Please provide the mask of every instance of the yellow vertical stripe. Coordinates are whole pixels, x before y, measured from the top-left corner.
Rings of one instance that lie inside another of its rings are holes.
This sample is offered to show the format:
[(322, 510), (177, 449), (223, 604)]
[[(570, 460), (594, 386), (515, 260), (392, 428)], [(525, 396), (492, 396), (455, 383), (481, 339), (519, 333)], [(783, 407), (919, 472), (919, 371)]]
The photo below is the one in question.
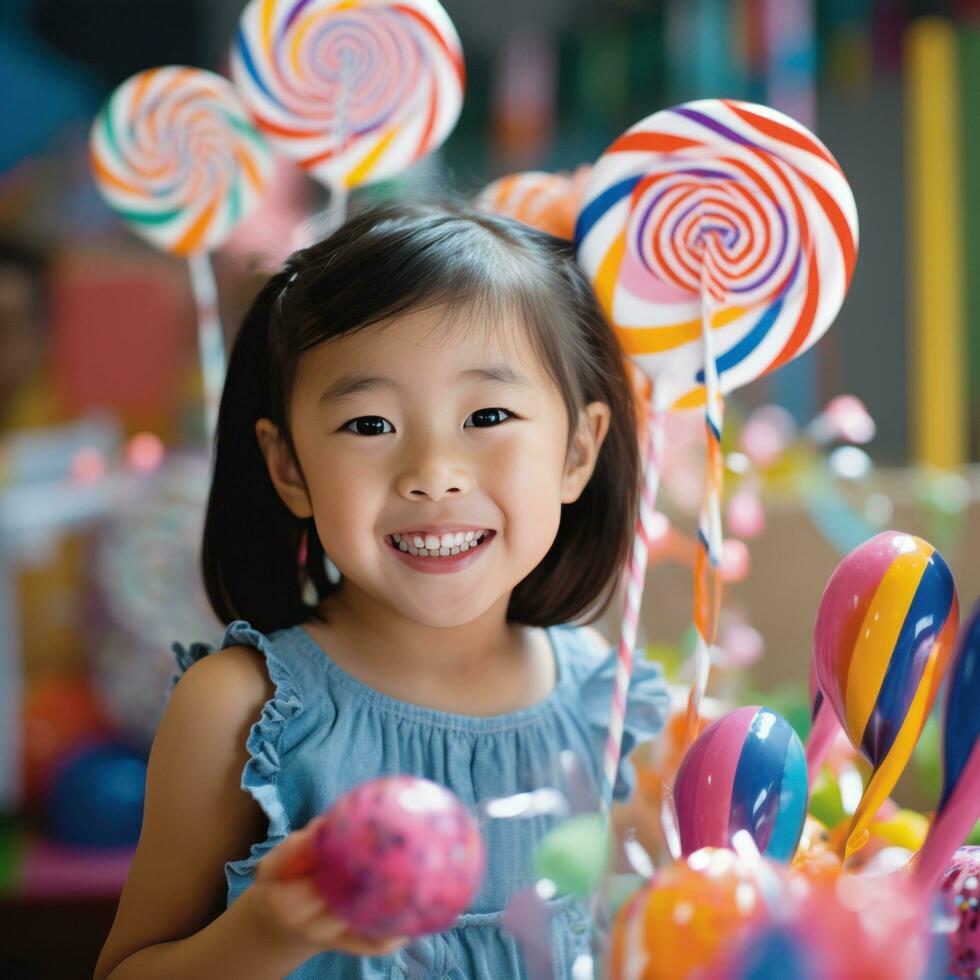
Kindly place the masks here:
[(913, 448), (915, 460), (948, 469), (963, 464), (966, 443), (964, 389), (965, 355), (962, 274), (962, 247), (956, 42), (953, 24), (942, 17), (915, 19), (907, 30), (907, 143), (909, 212), (910, 366)]
[(345, 187), (349, 189), (357, 186), (368, 178), (371, 172), (389, 145), (400, 131), (400, 127), (395, 127), (388, 131), (356, 167), (349, 172), (344, 181)]
[(855, 744), (859, 745), (877, 699), (902, 626), (930, 559), (919, 551), (898, 556), (887, 569), (868, 607), (855, 643), (848, 669), (845, 692), (845, 708), (848, 732)]

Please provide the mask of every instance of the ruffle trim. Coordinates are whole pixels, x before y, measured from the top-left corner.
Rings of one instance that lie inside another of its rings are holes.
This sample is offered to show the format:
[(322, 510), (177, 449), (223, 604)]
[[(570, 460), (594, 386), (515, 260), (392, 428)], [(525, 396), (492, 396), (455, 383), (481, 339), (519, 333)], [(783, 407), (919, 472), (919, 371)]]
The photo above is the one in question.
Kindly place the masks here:
[[(637, 745), (659, 734), (666, 723), (670, 708), (670, 696), (658, 663), (647, 660), (642, 650), (636, 650), (633, 656), (633, 666), (628, 694), (620, 761), (613, 798), (618, 801), (626, 800), (632, 794), (636, 781), (635, 770), (627, 758)], [(617, 650), (615, 646), (580, 682), (580, 696), (586, 720), (600, 746), (600, 765), (609, 728), (613, 686), (617, 664)]]
[[(228, 625), (221, 644), (222, 648), (237, 645), (251, 646), (262, 652), (274, 690), (273, 696), (265, 702), (259, 720), (252, 725), (246, 743), (249, 758), (243, 770), (241, 787), (254, 798), (270, 821), (267, 839), (252, 846), (249, 857), (225, 866), (229, 874), (248, 875), (262, 856), (290, 833), (290, 821), (278, 789), (283, 735), (289, 722), (304, 706), (291, 674), (275, 653), (268, 638), (245, 621), (238, 620)], [(211, 644), (194, 643), (187, 647), (175, 642), (172, 647), (177, 661), (177, 669), (168, 688), (170, 692), (190, 666), (215, 650)]]

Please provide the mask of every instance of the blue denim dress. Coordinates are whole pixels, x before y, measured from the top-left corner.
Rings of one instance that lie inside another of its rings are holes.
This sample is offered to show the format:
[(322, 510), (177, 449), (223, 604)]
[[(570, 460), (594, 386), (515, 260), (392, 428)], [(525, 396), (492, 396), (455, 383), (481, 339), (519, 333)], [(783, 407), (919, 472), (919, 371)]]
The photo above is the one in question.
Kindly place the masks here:
[[(474, 810), (481, 801), (564, 784), (559, 759), (562, 750), (571, 750), (597, 797), (615, 666), (615, 649), (601, 655), (580, 628), (568, 625), (547, 628), (557, 667), (556, 686), (544, 700), (517, 712), (481, 717), (442, 712), (403, 702), (372, 689), (341, 669), (300, 625), (265, 635), (239, 620), (228, 626), (222, 646), (247, 645), (262, 651), (275, 692), (249, 733), (242, 786), (259, 803), (270, 821), (266, 838), (253, 844), (248, 857), (226, 864), (229, 906), (251, 884), (258, 861), (292, 831), (301, 828), (354, 785), (379, 776), (411, 773), (446, 785)], [(519, 945), (501, 925), (502, 914), (514, 893), (532, 883), (532, 861), (536, 846), (556, 822), (551, 816), (485, 821), (483, 828), (487, 851), (487, 876), (470, 909), (447, 932), (414, 940), (408, 947), (386, 957), (360, 958), (338, 953), (319, 953), (289, 975), (296, 980), (464, 980), (505, 980), (527, 976)], [(637, 657), (630, 691), (623, 744), (624, 758), (638, 741), (656, 735), (665, 723), (669, 697), (658, 666)], [(559, 898), (550, 904), (550, 936), (556, 977), (570, 977), (576, 956), (588, 951), (589, 914), (581, 901)], [(213, 648), (204, 644), (174, 645), (179, 667), (172, 683)], [(630, 794), (634, 777), (630, 763), (622, 762), (614, 795), (621, 800)]]

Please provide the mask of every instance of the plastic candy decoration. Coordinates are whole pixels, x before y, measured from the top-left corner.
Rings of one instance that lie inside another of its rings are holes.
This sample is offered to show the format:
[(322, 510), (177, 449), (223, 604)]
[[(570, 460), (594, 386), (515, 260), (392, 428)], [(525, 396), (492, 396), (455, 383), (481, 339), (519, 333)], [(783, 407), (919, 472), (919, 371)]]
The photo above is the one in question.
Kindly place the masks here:
[(484, 843), (476, 822), (453, 793), (427, 780), (404, 775), (373, 780), (356, 787), (328, 810), (314, 837), (315, 883), (333, 909), (359, 931), (370, 936), (417, 936), (447, 929), (470, 902), (481, 884), (484, 870)]
[(492, 182), (480, 193), (475, 202), (478, 207), (497, 214), (517, 219), (530, 226), (564, 239), (573, 240), (576, 219), (590, 171), (589, 166), (581, 166), (573, 174), (532, 171), (507, 175)]
[(200, 69), (174, 66), (147, 70), (128, 79), (114, 91), (95, 120), (91, 134), (91, 163), (96, 185), (108, 204), (129, 227), (159, 249), (189, 259), (192, 285), (199, 312), (199, 342), (210, 428), (213, 433), (225, 366), (223, 340), (217, 313), (217, 291), (206, 253), (219, 248), (259, 201), (271, 178), (273, 163), (270, 147), (254, 128), (235, 88), (218, 75)]
[(681, 980), (700, 975), (718, 957), (770, 918), (766, 900), (755, 873), (733, 852), (726, 849), (706, 848), (660, 870), (649, 885), (623, 906), (613, 925), (610, 946), (609, 977), (613, 980)]
[(926, 887), (931, 887), (943, 872), (954, 850), (966, 840), (980, 814), (980, 752), (977, 748), (980, 731), (980, 602), (973, 609), (960, 637), (949, 678), (943, 722), (943, 788), (934, 819), (925, 843), (916, 860), (916, 879)]
[(864, 754), (872, 765), (872, 773), (845, 839), (845, 859), (866, 843), (868, 828), (907, 764), (945, 673), (959, 621), (958, 600), (952, 574), (939, 552), (921, 538), (895, 531), (880, 533), (850, 553), (836, 568), (827, 585), (817, 613), (813, 652), (819, 686), (854, 746)]
[(65, 760), (53, 778), (45, 806), (46, 822), (50, 836), (61, 843), (90, 847), (116, 847), (134, 845), (138, 840), (142, 823), (146, 774), (146, 759), (143, 754), (123, 744), (107, 743), (84, 747)]
[(456, 123), (463, 102), (464, 70), (460, 40), (447, 13), (436, 0), (253, 0), (244, 9), (232, 55), (232, 74), (261, 131), (281, 150), (322, 183), (341, 194), (359, 185), (395, 176), (440, 146)]
[(761, 855), (788, 863), (797, 849), (806, 816), (807, 794), (807, 771), (802, 743), (788, 722), (770, 709), (752, 706), (736, 709), (708, 727), (695, 741), (682, 763), (673, 788), (683, 854), (688, 855), (704, 847), (728, 847), (739, 830), (749, 831)]
[(832, 323), (844, 299), (857, 258), (858, 222), (854, 199), (843, 172), (826, 147), (803, 126), (773, 109), (740, 101), (709, 99), (679, 105), (648, 116), (613, 143), (594, 167), (576, 229), (579, 260), (591, 278), (625, 350), (652, 377), (667, 407), (684, 408), (704, 403), (702, 320), (710, 321), (721, 393), (727, 393), (779, 367), (811, 347)]
[(772, 109), (732, 100), (701, 100), (658, 112), (632, 127), (610, 147), (595, 165), (575, 231), (579, 258), (626, 351), (652, 378), (656, 409), (704, 406), (707, 442), (705, 493), (699, 526), (701, 544), (695, 569), (694, 620), (698, 636), (689, 704), (689, 743), (706, 685), (720, 602), (723, 394), (781, 366), (813, 345), (835, 318), (851, 280), (857, 249), (857, 214), (850, 188), (833, 156), (807, 129)]
[(949, 910), (958, 920), (957, 928), (949, 938), (949, 961), (948, 972), (951, 977), (976, 979), (980, 974), (980, 883), (980, 847), (962, 847), (957, 850), (951, 862), (941, 875), (940, 888)]
[(131, 77), (114, 91), (97, 116), (91, 132), (91, 165), (97, 188), (115, 213), (135, 232), (161, 250), (185, 257), (218, 249), (260, 199), (271, 176), (272, 158), (267, 142), (257, 133), (237, 92), (227, 80), (206, 70), (175, 66), (146, 70)]

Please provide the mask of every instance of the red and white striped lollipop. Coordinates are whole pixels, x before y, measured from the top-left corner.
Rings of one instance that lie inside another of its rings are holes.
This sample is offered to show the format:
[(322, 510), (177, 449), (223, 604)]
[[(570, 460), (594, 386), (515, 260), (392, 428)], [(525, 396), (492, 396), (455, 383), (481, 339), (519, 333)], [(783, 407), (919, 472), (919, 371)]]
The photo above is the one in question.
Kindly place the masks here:
[(258, 202), (272, 174), (271, 149), (252, 124), (236, 90), (227, 80), (210, 72), (178, 65), (145, 70), (119, 85), (102, 108), (91, 129), (91, 164), (96, 186), (113, 211), (135, 232), (162, 250), (181, 256), (200, 254), (219, 248), (238, 224)]
[(322, 183), (341, 192), (361, 184), (394, 176), (441, 145), (456, 123), (463, 102), (464, 72), (460, 40), (446, 11), (434, 0), (252, 0), (244, 10), (232, 55), (232, 74), (258, 125), (274, 144)]
[(773, 109), (740, 101), (711, 99), (683, 104), (651, 115), (618, 138), (595, 165), (576, 228), (579, 261), (587, 271), (628, 355), (653, 379), (665, 407), (681, 408), (704, 404), (702, 316), (709, 318), (721, 393), (728, 392), (771, 371), (809, 349), (829, 327), (843, 302), (856, 261), (858, 226), (856, 207), (848, 182), (832, 154), (805, 127)]

